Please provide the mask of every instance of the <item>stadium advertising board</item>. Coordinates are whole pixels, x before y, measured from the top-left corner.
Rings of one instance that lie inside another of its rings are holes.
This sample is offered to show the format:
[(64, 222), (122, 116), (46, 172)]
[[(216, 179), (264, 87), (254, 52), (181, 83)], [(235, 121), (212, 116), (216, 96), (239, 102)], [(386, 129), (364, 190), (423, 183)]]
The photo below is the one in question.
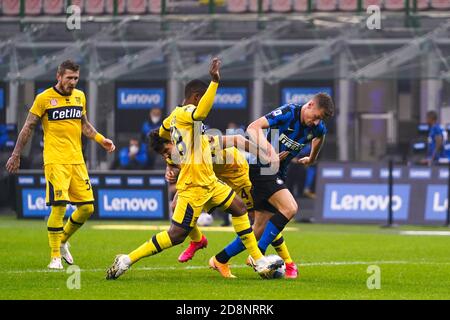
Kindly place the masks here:
[[(388, 220), (389, 202), (389, 189), (388, 180), (389, 173), (386, 163), (350, 163), (320, 162), (317, 176), (316, 185), (317, 198), (321, 200), (315, 202), (315, 220), (323, 222), (379, 223)], [(413, 224), (438, 224), (446, 221), (448, 207), (447, 188), (449, 168), (443, 167), (413, 167), (402, 165), (395, 165), (393, 169), (393, 190), (392, 205), (394, 222)]]
[[(344, 219), (355, 219), (382, 220), (386, 220), (387, 216), (389, 200), (388, 191), (385, 184), (336, 184), (330, 183), (325, 186), (325, 192), (323, 210), (323, 214), (324, 218)], [(410, 185), (398, 185), (394, 186), (393, 205), (394, 218), (397, 220), (406, 220), (408, 216), (410, 189)]]
[(161, 190), (106, 190), (100, 189), (98, 192), (98, 201), (99, 205), (98, 209), (100, 218), (126, 218), (159, 219), (164, 218), (163, 193)]
[[(131, 174), (116, 171), (114, 174), (107, 174), (103, 172), (98, 172), (92, 171), (90, 180), (93, 188), (95, 201), (94, 203), (95, 211), (92, 219), (163, 219), (168, 218), (168, 205), (167, 186), (162, 172), (156, 171), (152, 173), (142, 171)], [(45, 197), (46, 180), (41, 171), (35, 170), (22, 170), (16, 179), (17, 208), (18, 216), (22, 218), (43, 218), (49, 216), (51, 208), (46, 206)], [(66, 218), (77, 208), (69, 204), (67, 207)]]
[(247, 108), (248, 101), (247, 96), (247, 88), (243, 87), (219, 87), (216, 94), (214, 102), (214, 108), (223, 109), (243, 109)]
[(158, 108), (163, 108), (165, 101), (165, 90), (162, 88), (117, 88), (117, 105), (119, 109), (150, 109), (155, 107)]
[(4, 102), (5, 97), (4, 90), (3, 88), (0, 88), (0, 110), (3, 110), (5, 105), (5, 100)]
[(446, 220), (447, 208), (448, 204), (447, 193), (447, 185), (437, 184), (428, 185), (426, 195), (426, 201), (425, 220), (430, 221), (442, 221), (442, 222)]
[(295, 104), (303, 104), (309, 101), (316, 94), (320, 92), (324, 92), (332, 96), (332, 87), (286, 87), (281, 90), (281, 103), (284, 104), (294, 103)]

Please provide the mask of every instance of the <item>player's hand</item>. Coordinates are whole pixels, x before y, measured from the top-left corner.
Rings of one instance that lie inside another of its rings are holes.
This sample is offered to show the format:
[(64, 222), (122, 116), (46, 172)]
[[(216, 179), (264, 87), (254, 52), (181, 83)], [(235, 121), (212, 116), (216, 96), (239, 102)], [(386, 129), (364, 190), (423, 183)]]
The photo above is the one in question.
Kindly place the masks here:
[(166, 169), (165, 178), (168, 183), (172, 183), (170, 184), (176, 183), (178, 174), (177, 170), (169, 166), (167, 166)]
[(218, 57), (214, 57), (216, 58), (213, 58), (210, 67), (209, 72), (211, 76), (212, 81), (217, 82), (219, 82), (220, 78), (219, 70), (220, 68), (221, 62)]
[(279, 160), (282, 161), (287, 158), (287, 156), (291, 153), (288, 151), (281, 151), (283, 152), (279, 153)]
[(110, 153), (114, 152), (116, 147), (115, 146), (112, 140), (105, 138), (102, 142), (102, 147), (109, 153)]
[(6, 168), (9, 173), (17, 173), (19, 169), (20, 165), (20, 155), (14, 154), (12, 154), (10, 158), (8, 160), (6, 164)]
[(299, 159), (298, 158), (298, 163), (299, 163), (305, 166), (309, 166), (315, 163), (314, 162), (310, 157), (304, 157)]

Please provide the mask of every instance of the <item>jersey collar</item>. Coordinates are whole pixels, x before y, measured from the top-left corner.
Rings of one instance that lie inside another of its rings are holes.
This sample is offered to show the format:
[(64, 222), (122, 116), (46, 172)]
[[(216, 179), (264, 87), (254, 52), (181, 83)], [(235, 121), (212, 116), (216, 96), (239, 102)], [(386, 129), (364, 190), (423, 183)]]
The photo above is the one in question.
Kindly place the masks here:
[(52, 87), (54, 91), (56, 91), (59, 95), (64, 96), (71, 96), (71, 94), (64, 94), (57, 89), (56, 86), (54, 86)]

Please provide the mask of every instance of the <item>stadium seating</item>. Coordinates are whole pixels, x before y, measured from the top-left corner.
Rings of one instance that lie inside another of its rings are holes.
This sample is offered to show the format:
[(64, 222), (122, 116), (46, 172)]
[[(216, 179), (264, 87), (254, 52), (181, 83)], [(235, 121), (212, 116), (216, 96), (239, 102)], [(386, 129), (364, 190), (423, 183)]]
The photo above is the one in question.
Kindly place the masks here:
[[(123, 14), (125, 13), (126, 1), (127, 0), (117, 0), (117, 13), (119, 14)], [(106, 0), (106, 13), (109, 14), (113, 14), (114, 12), (114, 0)]]
[[(420, 10), (424, 10), (429, 8), (429, 0), (417, 0), (417, 9)], [(410, 4), (410, 7), (414, 6), (412, 5), (414, 4)]]
[(160, 14), (161, 12), (161, 1), (159, 0), (148, 0), (148, 11), (151, 13), (156, 14)]
[(384, 5), (386, 10), (401, 10), (405, 9), (405, 1), (403, 0), (385, 0), (385, 4)]
[(226, 2), (227, 10), (228, 12), (235, 13), (242, 13), (247, 11), (248, 9), (248, 0), (229, 0)]
[(90, 0), (85, 2), (85, 12), (90, 15), (99, 15), (104, 13), (105, 7), (105, 0)]
[(336, 10), (337, 6), (337, 0), (316, 0), (316, 9), (319, 11), (332, 11)]
[(131, 14), (145, 14), (147, 10), (147, 0), (127, 0), (127, 12)]
[(362, 6), (365, 11), (369, 6), (373, 5), (380, 6), (378, 7), (383, 8), (383, 0), (363, 0), (363, 2)]
[(272, 0), (271, 3), (271, 11), (276, 12), (288, 12), (292, 10), (292, 0)]
[(299, 12), (307, 12), (308, 10), (308, 0), (294, 0), (294, 11)]
[(448, 0), (431, 0), (430, 4), (431, 6), (431, 8), (441, 10), (446, 10), (450, 9), (450, 1)]
[[(258, 12), (258, 0), (250, 0), (249, 3), (249, 8), (250, 12)], [(267, 12), (269, 11), (269, 7), (270, 1), (268, 0), (263, 0), (262, 3), (262, 10), (263, 12)]]
[(44, 0), (43, 6), (43, 10), (44, 14), (51, 15), (59, 15), (63, 13), (64, 11), (64, 7), (65, 1), (63, 0)]

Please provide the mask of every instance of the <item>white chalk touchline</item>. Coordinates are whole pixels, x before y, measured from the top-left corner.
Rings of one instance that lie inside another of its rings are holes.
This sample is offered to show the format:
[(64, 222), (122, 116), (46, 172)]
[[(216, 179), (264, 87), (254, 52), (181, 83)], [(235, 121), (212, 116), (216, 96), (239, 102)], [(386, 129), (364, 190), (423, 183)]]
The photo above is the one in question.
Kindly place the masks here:
[(450, 231), (400, 231), (399, 233), (402, 235), (411, 235), (428, 236), (450, 236)]
[[(302, 263), (298, 264), (299, 268), (305, 267), (326, 266), (334, 266), (357, 265), (367, 265), (390, 264), (403, 264), (426, 265), (450, 265), (450, 261), (448, 262), (415, 261), (331, 261), (329, 262), (318, 262)], [(193, 265), (191, 266), (178, 267), (172, 266), (164, 266), (142, 267), (133, 267), (129, 270), (147, 271), (156, 270), (184, 270), (207, 269), (210, 267), (206, 265)], [(44, 273), (65, 272), (65, 270), (34, 269), (27, 269), (23, 270), (10, 270), (0, 271), (0, 273), (7, 274), (39, 273)], [(87, 269), (80, 269), (80, 271), (85, 272), (106, 272), (107, 267), (103, 268)], [(250, 268), (246, 265), (231, 265), (231, 268)]]

